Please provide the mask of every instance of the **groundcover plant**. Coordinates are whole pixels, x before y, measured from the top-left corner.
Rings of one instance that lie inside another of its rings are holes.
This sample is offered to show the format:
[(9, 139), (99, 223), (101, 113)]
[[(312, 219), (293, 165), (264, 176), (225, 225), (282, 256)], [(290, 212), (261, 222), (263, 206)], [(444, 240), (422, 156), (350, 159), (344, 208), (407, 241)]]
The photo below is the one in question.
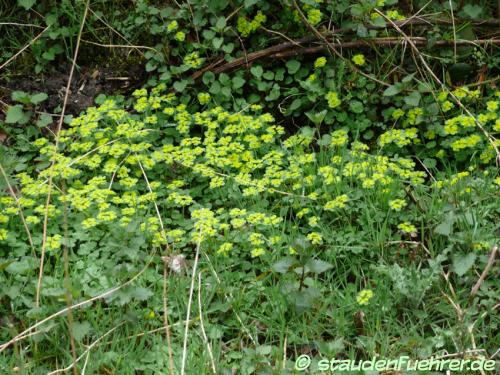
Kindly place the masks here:
[[(498, 21), (494, 4), (465, 2), (327, 1), (196, 1), (168, 4), (153, 1), (121, 2), (110, 1), (42, 2), (20, 0), (7, 2), (3, 27), (20, 27), (29, 37), (28, 44), (0, 36), (3, 110), (0, 120), (0, 369), (2, 373), (209, 374), (366, 373), (405, 373), (410, 360), (462, 360), (458, 373), (481, 373), (469, 363), (480, 363), (482, 374), (498, 370), (498, 253), (500, 92), (498, 88)], [(401, 360), (402, 366), (352, 369), (333, 367), (335, 361)], [(43, 87), (66, 60), (68, 76), (58, 94)], [(124, 57), (145, 71), (140, 83), (133, 85)], [(408, 372), (439, 373), (444, 369), (426, 365)], [(43, 78), (37, 86), (21, 77), (33, 78), (30, 66)], [(130, 82), (118, 88), (105, 83), (112, 80)], [(98, 33), (104, 26), (110, 32), (108, 40)], [(105, 76), (104, 66), (116, 76)]]

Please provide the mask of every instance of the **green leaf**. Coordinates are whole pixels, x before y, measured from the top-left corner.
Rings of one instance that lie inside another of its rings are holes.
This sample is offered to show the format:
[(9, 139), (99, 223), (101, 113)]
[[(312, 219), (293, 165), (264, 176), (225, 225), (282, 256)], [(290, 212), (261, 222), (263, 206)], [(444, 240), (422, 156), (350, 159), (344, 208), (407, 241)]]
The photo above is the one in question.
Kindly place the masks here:
[(455, 221), (455, 217), (453, 213), (449, 212), (446, 216), (443, 222), (438, 225), (435, 229), (435, 233), (440, 234), (445, 236), (449, 236), (452, 232), (453, 228), (453, 225)]
[(476, 259), (476, 254), (474, 253), (469, 253), (467, 254), (456, 254), (452, 256), (452, 263), (453, 271), (459, 276), (463, 276), (473, 265)]
[(51, 116), (47, 114), (41, 114), (39, 118), (36, 123), (37, 126), (40, 127), (45, 127), (53, 122), (52, 116)]
[(299, 70), (301, 65), (299, 61), (295, 60), (289, 60), (286, 64), (287, 69), (289, 74), (294, 74)]
[(288, 112), (292, 112), (299, 108), (301, 108), (300, 107), (302, 103), (302, 99), (298, 98), (297, 98), (293, 100), (288, 109)]
[(480, 6), (478, 5), (468, 4), (463, 7), (463, 12), (468, 16), (473, 19), (478, 19), (483, 11), (483, 8)]
[(30, 95), (23, 91), (13, 91), (11, 95), (12, 100), (13, 100), (20, 103), (26, 104), (30, 103)]
[(30, 112), (25, 112), (23, 111), (23, 107), (20, 105), (14, 105), (16, 106), (11, 106), (7, 111), (5, 122), (11, 124), (17, 123), (21, 124), (25, 124), (29, 119), (30, 114), (28, 113)]
[(84, 321), (82, 322), (74, 322), (72, 326), (72, 332), (73, 336), (76, 341), (80, 341), (89, 333), (91, 326), (89, 322), (88, 321)]
[(141, 287), (138, 287), (134, 288), (131, 294), (132, 297), (141, 301), (144, 301), (151, 297), (154, 293), (149, 289)]
[(241, 77), (236, 76), (232, 78), (233, 89), (237, 89), (241, 88), (244, 84), (245, 83), (245, 79)]
[(414, 91), (404, 98), (405, 103), (410, 106), (417, 107), (419, 104), (421, 99), (421, 95), (419, 92), (415, 91)]
[(187, 85), (188, 81), (186, 80), (182, 80), (180, 81), (176, 81), (173, 86), (176, 91), (180, 92), (184, 91)]
[(36, 2), (36, 0), (19, 0), (16, 2), (26, 10), (30, 9)]
[(305, 265), (307, 269), (311, 272), (316, 274), (320, 274), (334, 267), (333, 266), (333, 265), (327, 262), (317, 259), (310, 259)]
[(212, 38), (212, 45), (213, 45), (215, 49), (219, 49), (221, 46), (224, 40), (222, 37)]
[(215, 80), (215, 74), (212, 72), (208, 71), (203, 74), (202, 80), (205, 85), (207, 85)]
[(32, 95), (30, 101), (31, 99), (31, 103), (36, 105), (42, 102), (48, 98), (48, 95), (45, 93), (39, 93)]
[(260, 66), (259, 65), (251, 67), (250, 71), (252, 75), (256, 76), (255, 77), (260, 79), (263, 73), (263, 68)]
[(223, 30), (226, 25), (226, 21), (225, 17), (219, 17), (217, 20), (215, 27), (219, 30)]
[(383, 96), (393, 96), (401, 92), (402, 88), (402, 87), (401, 83), (397, 83), (395, 84), (390, 86), (383, 92)]
[(6, 267), (6, 271), (12, 274), (23, 274), (33, 269), (34, 269), (34, 262), (29, 260), (30, 259), (22, 259), (24, 260), (14, 262), (10, 264)]
[(327, 113), (327, 110), (324, 110), (320, 112), (311, 112), (313, 111), (306, 112), (306, 116), (316, 125), (318, 125), (322, 123)]
[(295, 260), (294, 259), (290, 257), (286, 257), (281, 259), (275, 263), (271, 266), (271, 269), (275, 272), (283, 274), (286, 273), (295, 262)]
[(354, 100), (349, 103), (349, 107), (352, 112), (359, 114), (363, 113), (364, 109), (363, 103), (359, 101), (355, 100)]
[(263, 78), (267, 80), (273, 80), (274, 78), (274, 72), (272, 71), (268, 71), (263, 74)]

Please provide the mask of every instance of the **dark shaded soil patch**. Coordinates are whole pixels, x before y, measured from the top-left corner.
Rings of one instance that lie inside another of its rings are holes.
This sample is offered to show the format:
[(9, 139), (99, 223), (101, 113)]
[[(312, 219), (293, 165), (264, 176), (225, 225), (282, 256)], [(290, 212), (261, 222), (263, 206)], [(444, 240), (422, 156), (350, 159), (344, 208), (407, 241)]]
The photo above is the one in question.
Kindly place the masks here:
[[(95, 68), (81, 67), (75, 71), (70, 89), (70, 93), (65, 113), (69, 115), (77, 115), (90, 106), (94, 105), (94, 98), (100, 94), (113, 95), (121, 94), (125, 95), (144, 84), (147, 78), (143, 65), (132, 65), (123, 73), (116, 73), (112, 68)], [(44, 92), (48, 95), (48, 99), (39, 105), (38, 110), (50, 113), (59, 113), (63, 102), (70, 69), (70, 64), (64, 64), (49, 76), (39, 77), (28, 75), (4, 77), (0, 79), (0, 98), (4, 103), (12, 104), (11, 95), (13, 91), (23, 91), (31, 94)]]

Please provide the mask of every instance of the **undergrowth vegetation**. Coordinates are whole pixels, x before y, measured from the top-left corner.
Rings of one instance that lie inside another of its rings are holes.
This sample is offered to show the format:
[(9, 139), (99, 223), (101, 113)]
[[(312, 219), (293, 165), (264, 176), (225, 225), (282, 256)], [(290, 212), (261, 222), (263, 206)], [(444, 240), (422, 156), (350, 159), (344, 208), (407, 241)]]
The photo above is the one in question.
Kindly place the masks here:
[[(66, 114), (64, 104), (57, 109), (44, 107), (47, 94), (10, 90), (0, 123), (0, 302), (0, 370), (6, 373), (45, 373), (58, 369), (77, 372), (129, 374), (182, 373), (235, 373), (250, 374), (293, 373), (295, 359), (302, 354), (313, 356), (312, 372), (320, 357), (357, 359), (443, 356), (493, 359), (499, 347), (497, 256), (498, 245), (500, 94), (498, 87), (498, 40), (488, 28), (494, 11), (488, 4), (424, 3), (377, 0), (323, 2), (193, 1), (167, 6), (154, 2), (40, 2), (20, 0), (16, 4), (28, 10), (24, 20), (48, 29), (18, 63), (35, 64), (35, 72), (50, 74), (52, 61), (72, 59), (76, 39), (82, 40), (82, 61), (113, 61), (127, 44), (150, 75), (144, 86), (125, 95), (100, 94), (83, 113)], [(0, 38), (5, 63), (14, 56), (13, 38)], [(114, 50), (107, 57), (89, 49), (97, 44)], [(5, 82), (16, 81), (12, 65)], [(112, 37), (101, 41), (103, 24)]]

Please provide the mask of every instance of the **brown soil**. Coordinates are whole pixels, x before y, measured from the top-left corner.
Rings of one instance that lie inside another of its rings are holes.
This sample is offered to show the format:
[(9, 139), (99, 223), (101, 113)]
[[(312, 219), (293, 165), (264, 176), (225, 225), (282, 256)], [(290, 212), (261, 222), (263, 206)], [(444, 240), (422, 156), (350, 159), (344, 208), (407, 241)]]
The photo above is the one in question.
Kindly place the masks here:
[[(94, 98), (100, 94), (113, 95), (122, 94), (126, 95), (136, 88), (141, 87), (147, 79), (143, 66), (135, 65), (128, 68), (126, 73), (115, 73), (111, 68), (93, 68), (81, 67), (75, 71), (72, 82), (65, 114), (77, 115), (90, 106), (94, 105)], [(69, 64), (65, 64), (50, 75), (41, 78), (29, 75), (0, 78), (0, 100), (11, 105), (11, 93), (17, 90), (32, 94), (44, 92), (49, 96), (36, 110), (51, 113), (60, 112), (64, 97), (70, 69)]]

